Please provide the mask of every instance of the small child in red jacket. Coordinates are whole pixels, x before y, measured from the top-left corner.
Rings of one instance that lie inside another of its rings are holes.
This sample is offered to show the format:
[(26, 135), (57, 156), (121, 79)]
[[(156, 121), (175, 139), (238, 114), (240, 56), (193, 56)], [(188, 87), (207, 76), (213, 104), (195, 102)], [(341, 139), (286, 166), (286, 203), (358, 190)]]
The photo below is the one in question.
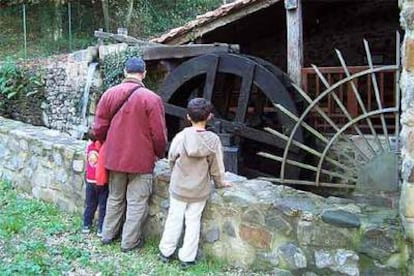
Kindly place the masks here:
[(87, 132), (88, 142), (86, 153), (86, 183), (85, 208), (83, 218), (83, 226), (82, 233), (90, 233), (94, 216), (97, 209), (99, 206), (98, 228), (97, 235), (101, 237), (103, 223), (105, 215), (107, 198), (108, 196), (108, 186), (106, 183), (102, 184), (97, 182), (96, 177), (96, 172), (99, 156), (99, 152), (101, 148), (101, 144), (95, 137), (92, 131)]

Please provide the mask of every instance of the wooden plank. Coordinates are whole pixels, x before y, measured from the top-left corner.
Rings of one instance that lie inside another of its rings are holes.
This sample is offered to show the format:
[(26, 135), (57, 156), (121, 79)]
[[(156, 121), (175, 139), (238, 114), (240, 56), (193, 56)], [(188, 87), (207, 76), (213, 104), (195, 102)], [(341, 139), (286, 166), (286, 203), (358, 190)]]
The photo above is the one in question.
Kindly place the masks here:
[(129, 45), (133, 45), (148, 46), (152, 45), (153, 46), (162, 46), (162, 44), (152, 42), (144, 40), (141, 40), (130, 36), (124, 35), (115, 34), (101, 31), (95, 31), (93, 35), (99, 39), (112, 39), (119, 42), (126, 43)]
[[(322, 73), (344, 73), (344, 71), (343, 67), (318, 67), (318, 70)], [(363, 71), (368, 70), (371, 68), (368, 66), (348, 66), (348, 71), (351, 73), (357, 73)], [(302, 72), (304, 73), (313, 75), (315, 72), (313, 67), (304, 67), (306, 68), (302, 68)], [(381, 72), (395, 72), (395, 70), (391, 69), (389, 70), (385, 70)], [(377, 68), (382, 66), (374, 66), (374, 68)]]
[(217, 70), (219, 62), (219, 56), (215, 56), (215, 58), (212, 62), (212, 66), (210, 67), (209, 68), (206, 74), (205, 86), (204, 87), (203, 93), (203, 97), (211, 102), (214, 88), (216, 80)]
[[(347, 107), (349, 110), (352, 117), (354, 118), (359, 115), (359, 106), (355, 93), (353, 93), (351, 83), (350, 83), (346, 85), (347, 101)], [(353, 82), (352, 80), (351, 82)]]
[(255, 64), (250, 64), (246, 69), (246, 73), (243, 77), (242, 83), (241, 85), (236, 114), (235, 121), (238, 122), (244, 122), (245, 120), (247, 110), (250, 97), (251, 89), (252, 87), (255, 70), (256, 67)]
[(301, 70), (303, 66), (303, 31), (302, 8), (302, 0), (296, 0), (296, 8), (290, 9), (286, 5), (286, 17), (287, 39), (287, 70), (289, 76), (295, 84), (300, 85), (301, 83)]
[(143, 56), (144, 60), (156, 60), (171, 59), (173, 58), (178, 59), (197, 56), (212, 53), (239, 53), (239, 46), (235, 44), (216, 43), (214, 44), (198, 44), (180, 45), (174, 46), (170, 45), (156, 46), (152, 46), (150, 45), (143, 48)]
[(143, 58), (146, 60), (156, 60), (171, 59), (173, 58), (178, 59), (197, 56), (212, 53), (240, 53), (240, 48), (238, 44), (217, 43), (209, 44), (201, 44), (175, 45), (165, 45), (135, 38), (130, 36), (104, 32), (99, 30), (95, 32), (95, 36), (99, 39), (110, 39), (133, 46), (138, 46), (142, 47), (143, 53)]
[[(373, 2), (373, 0), (304, 0), (307, 2), (312, 2), (329, 3), (333, 3), (337, 2), (342, 3), (353, 3), (358, 2), (356, 3), (367, 2)], [(397, 1), (393, 0), (375, 0), (376, 3), (394, 3)]]

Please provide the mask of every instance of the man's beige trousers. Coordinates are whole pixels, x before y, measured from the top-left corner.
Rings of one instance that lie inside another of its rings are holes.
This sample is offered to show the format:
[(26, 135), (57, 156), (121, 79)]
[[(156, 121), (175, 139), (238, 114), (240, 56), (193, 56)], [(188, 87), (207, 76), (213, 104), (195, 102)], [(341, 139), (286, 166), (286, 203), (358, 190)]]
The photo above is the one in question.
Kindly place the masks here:
[(190, 262), (195, 260), (197, 253), (200, 235), (200, 227), (202, 212), (206, 203), (206, 201), (192, 203), (188, 203), (177, 200), (170, 196), (170, 205), (167, 219), (165, 225), (163, 234), (160, 243), (159, 248), (162, 254), (168, 257), (172, 255), (177, 248), (177, 244), (181, 234), (183, 226), (183, 221), (185, 221), (185, 230), (183, 244), (178, 253), (179, 260), (183, 262)]
[(106, 240), (110, 240), (115, 238), (120, 233), (122, 224), (122, 234), (121, 249), (129, 249), (137, 246), (141, 238), (143, 223), (147, 217), (149, 208), (148, 203), (149, 198), (152, 192), (152, 186), (153, 178), (152, 174), (139, 174), (125, 173), (110, 171), (109, 186), (109, 193), (107, 202), (106, 213), (103, 226), (102, 238)]

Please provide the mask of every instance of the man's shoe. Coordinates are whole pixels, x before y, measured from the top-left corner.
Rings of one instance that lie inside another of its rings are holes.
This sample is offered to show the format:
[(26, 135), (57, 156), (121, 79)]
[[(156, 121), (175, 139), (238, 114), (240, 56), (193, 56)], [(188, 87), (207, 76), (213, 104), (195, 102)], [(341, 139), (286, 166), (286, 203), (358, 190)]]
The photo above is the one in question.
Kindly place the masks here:
[(106, 239), (102, 238), (101, 241), (102, 244), (105, 245), (111, 244), (113, 241), (113, 239)]
[(133, 250), (137, 250), (143, 247), (144, 246), (144, 242), (143, 239), (140, 239), (137, 245), (134, 246), (130, 248), (121, 248), (121, 250), (124, 254), (125, 253), (129, 252)]
[(191, 267), (192, 265), (193, 267), (196, 263), (195, 261), (187, 262), (182, 262), (181, 260), (180, 264), (180, 268), (184, 270), (185, 270)]
[(161, 262), (165, 263), (169, 263), (172, 259), (172, 255), (168, 256), (168, 257), (164, 255), (160, 252), (159, 254), (159, 258)]

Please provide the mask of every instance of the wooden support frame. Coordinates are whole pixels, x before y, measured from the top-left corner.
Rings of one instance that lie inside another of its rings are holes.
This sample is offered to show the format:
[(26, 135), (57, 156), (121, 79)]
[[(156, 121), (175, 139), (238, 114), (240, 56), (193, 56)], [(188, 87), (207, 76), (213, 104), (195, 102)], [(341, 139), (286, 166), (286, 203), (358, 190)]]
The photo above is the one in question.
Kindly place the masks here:
[(301, 70), (303, 66), (303, 30), (302, 7), (302, 0), (285, 0), (286, 17), (287, 39), (287, 68), (288, 74), (295, 84), (300, 85), (301, 83)]
[(109, 33), (101, 31), (95, 31), (95, 36), (99, 39), (110, 39), (133, 46), (141, 46), (143, 53), (143, 59), (147, 61), (154, 60), (179, 59), (193, 57), (213, 53), (239, 53), (240, 49), (238, 44), (217, 43), (207, 44), (198, 44), (176, 45), (165, 45), (148, 41), (137, 39), (131, 36)]

